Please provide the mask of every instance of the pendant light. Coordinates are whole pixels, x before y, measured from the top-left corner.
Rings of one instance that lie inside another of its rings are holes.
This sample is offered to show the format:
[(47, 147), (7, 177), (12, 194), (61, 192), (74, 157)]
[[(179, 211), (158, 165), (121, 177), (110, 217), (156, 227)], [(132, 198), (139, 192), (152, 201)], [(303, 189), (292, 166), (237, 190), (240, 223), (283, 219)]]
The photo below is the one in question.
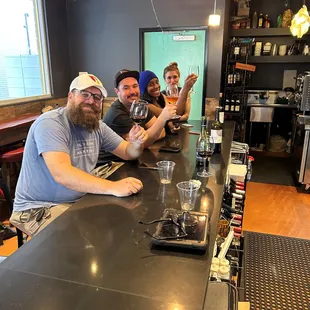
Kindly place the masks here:
[(216, 14), (216, 0), (214, 0), (214, 14), (209, 15), (209, 18), (208, 25), (211, 26), (215, 27), (220, 25), (220, 15), (218, 14)]
[(290, 28), (291, 33), (293, 36), (297, 36), (297, 38), (302, 38), (303, 35), (308, 32), (310, 24), (310, 19), (307, 7), (305, 4), (305, 0), (303, 2), (303, 6), (293, 18)]

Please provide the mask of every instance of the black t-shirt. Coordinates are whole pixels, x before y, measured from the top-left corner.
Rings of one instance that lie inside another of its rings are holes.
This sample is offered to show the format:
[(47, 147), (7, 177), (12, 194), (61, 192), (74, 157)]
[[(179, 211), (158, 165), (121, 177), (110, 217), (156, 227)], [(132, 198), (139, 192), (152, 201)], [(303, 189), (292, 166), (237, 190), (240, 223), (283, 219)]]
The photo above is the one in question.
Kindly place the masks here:
[[(134, 124), (134, 123), (130, 117), (130, 113), (124, 105), (118, 100), (116, 100), (116, 101), (112, 103), (105, 116), (103, 120), (104, 124), (105, 123), (114, 131), (119, 135), (122, 136), (126, 134), (130, 131)], [(153, 117), (154, 116), (152, 112), (148, 109), (148, 114), (146, 119), (142, 126), (143, 127), (145, 127), (145, 124), (149, 122)]]
[[(126, 134), (130, 131), (134, 124), (130, 117), (130, 113), (124, 105), (118, 100), (112, 103), (105, 116), (103, 120), (109, 127), (119, 135), (122, 136)], [(104, 150), (100, 150), (97, 165), (98, 166), (110, 161), (124, 161), (113, 154)], [(145, 127), (145, 123), (148, 123), (154, 116), (152, 112), (148, 109), (148, 114), (146, 120), (142, 126)]]

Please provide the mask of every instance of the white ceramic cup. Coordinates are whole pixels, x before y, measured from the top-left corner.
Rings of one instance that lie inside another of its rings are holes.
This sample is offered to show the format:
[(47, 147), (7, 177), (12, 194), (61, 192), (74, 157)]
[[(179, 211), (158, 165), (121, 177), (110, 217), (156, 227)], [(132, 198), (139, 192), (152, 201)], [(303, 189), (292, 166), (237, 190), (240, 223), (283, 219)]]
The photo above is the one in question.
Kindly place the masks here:
[(279, 48), (279, 55), (281, 56), (285, 56), (287, 52), (287, 45), (280, 45)]

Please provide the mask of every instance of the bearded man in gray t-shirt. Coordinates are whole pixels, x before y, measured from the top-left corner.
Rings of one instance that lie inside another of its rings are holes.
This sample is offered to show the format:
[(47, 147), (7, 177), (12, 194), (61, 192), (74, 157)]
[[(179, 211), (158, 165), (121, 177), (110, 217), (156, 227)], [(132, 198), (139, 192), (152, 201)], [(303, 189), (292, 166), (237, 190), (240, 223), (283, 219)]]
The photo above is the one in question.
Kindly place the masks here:
[(36, 234), (67, 209), (70, 204), (80, 198), (86, 193), (114, 195), (119, 197), (128, 196), (141, 190), (143, 186), (140, 180), (130, 177), (115, 182), (99, 178), (89, 174), (96, 165), (100, 148), (104, 149), (125, 160), (137, 159), (143, 151), (143, 146), (148, 137), (144, 129), (136, 124), (129, 132), (129, 137), (126, 142), (110, 128), (100, 120), (103, 98), (107, 96), (107, 92), (98, 78), (91, 74), (82, 74), (73, 80), (69, 88), (67, 106), (42, 114), (32, 125), (27, 137), (22, 166), (16, 189), (13, 213), (10, 219), (12, 224), (27, 234), (32, 236)]

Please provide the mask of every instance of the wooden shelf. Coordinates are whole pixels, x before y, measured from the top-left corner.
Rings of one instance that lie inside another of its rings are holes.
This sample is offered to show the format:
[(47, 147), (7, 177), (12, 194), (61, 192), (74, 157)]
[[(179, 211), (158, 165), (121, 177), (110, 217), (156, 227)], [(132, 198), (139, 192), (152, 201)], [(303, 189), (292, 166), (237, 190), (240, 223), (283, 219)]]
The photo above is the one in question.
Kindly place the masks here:
[[(293, 37), (290, 32), (289, 28), (252, 28), (248, 29), (232, 29), (231, 32), (231, 37), (261, 37), (280, 36), (292, 36), (293, 39)], [(306, 34), (306, 35), (310, 35), (310, 32)]]
[(248, 63), (252, 64), (259, 63), (310, 63), (310, 55), (304, 56), (306, 55), (292, 55), (288, 56), (250, 56), (248, 60)]

